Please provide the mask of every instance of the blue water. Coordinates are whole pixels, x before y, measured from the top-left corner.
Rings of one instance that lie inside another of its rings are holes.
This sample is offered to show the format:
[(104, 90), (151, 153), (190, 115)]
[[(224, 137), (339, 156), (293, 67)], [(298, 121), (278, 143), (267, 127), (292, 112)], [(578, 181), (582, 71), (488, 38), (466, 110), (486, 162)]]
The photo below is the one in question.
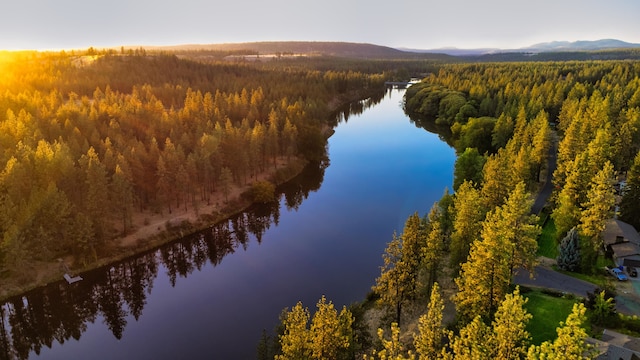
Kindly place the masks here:
[[(320, 189), (309, 194), (296, 210), (288, 210), (282, 198), (278, 223), (270, 225), (259, 242), (251, 234), (244, 246), (239, 244), (215, 266), (206, 261), (186, 276), (177, 276), (173, 286), (166, 266), (161, 261), (143, 292), (145, 296), (138, 319), (134, 317), (129, 306), (121, 304), (121, 334), (117, 337), (100, 309), (82, 309), (91, 306), (91, 301), (77, 302), (73, 311), (96, 313), (85, 316), (74, 336), (58, 336), (39, 350), (39, 357), (47, 359), (164, 359), (175, 358), (204, 359), (253, 359), (263, 329), (273, 331), (283, 308), (294, 306), (298, 300), (313, 310), (318, 299), (325, 294), (338, 308), (364, 299), (379, 274), (383, 251), (395, 230), (400, 233), (408, 216), (417, 210), (423, 216), (451, 185), (455, 155), (453, 150), (435, 135), (413, 125), (401, 108), (403, 90), (393, 90), (380, 103), (340, 124), (329, 141), (330, 165), (326, 168)], [(88, 292), (96, 291), (89, 276), (78, 288)], [(160, 252), (145, 255), (148, 260), (161, 258)], [(96, 277), (104, 280), (107, 269), (100, 269)], [(115, 269), (129, 269), (126, 264)], [(5, 313), (12, 306), (4, 304)], [(33, 350), (30, 357), (38, 357)]]

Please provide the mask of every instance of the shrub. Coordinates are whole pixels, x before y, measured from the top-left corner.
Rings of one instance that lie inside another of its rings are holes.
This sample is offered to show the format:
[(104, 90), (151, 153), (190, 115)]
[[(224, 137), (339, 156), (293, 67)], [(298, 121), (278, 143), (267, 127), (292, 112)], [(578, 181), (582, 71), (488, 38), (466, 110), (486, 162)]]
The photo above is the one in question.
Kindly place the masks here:
[(268, 181), (256, 181), (252, 186), (251, 191), (251, 195), (254, 202), (265, 203), (271, 202), (275, 200), (275, 185)]

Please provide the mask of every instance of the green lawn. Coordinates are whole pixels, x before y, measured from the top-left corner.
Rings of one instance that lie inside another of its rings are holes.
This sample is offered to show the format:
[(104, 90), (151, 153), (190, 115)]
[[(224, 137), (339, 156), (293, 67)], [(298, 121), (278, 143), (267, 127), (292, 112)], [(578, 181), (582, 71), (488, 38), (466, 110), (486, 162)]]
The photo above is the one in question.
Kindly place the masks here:
[(558, 253), (557, 244), (555, 239), (556, 235), (556, 228), (553, 220), (550, 215), (542, 229), (542, 232), (538, 239), (538, 256), (543, 256), (554, 259), (557, 257)]
[(566, 321), (567, 316), (571, 313), (573, 305), (578, 300), (551, 296), (543, 293), (539, 290), (533, 290), (522, 295), (529, 299), (525, 307), (529, 313), (534, 316), (529, 322), (527, 329), (530, 333), (532, 337), (532, 343), (538, 345), (545, 341), (555, 339), (557, 335), (556, 330), (560, 323)]

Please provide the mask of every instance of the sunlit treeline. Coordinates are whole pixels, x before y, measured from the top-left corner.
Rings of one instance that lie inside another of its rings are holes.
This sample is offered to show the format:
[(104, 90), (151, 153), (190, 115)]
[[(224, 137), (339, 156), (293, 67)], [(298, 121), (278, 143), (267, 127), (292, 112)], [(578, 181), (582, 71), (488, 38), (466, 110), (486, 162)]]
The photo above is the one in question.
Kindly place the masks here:
[(262, 172), (276, 173), (281, 163), (295, 158), (318, 161), (324, 156), (325, 134), (330, 111), (349, 97), (366, 96), (362, 89), (382, 89), (383, 76), (351, 72), (262, 69), (245, 64), (203, 64), (164, 54), (149, 56), (144, 54), (124, 55), (46, 53), (2, 53), (0, 60), (0, 220), (0, 269), (11, 272), (32, 259), (46, 260), (71, 253), (82, 261), (91, 261), (107, 240), (130, 230), (134, 211), (170, 212), (180, 209), (197, 209), (210, 204), (215, 193), (226, 192), (230, 185), (251, 183)]

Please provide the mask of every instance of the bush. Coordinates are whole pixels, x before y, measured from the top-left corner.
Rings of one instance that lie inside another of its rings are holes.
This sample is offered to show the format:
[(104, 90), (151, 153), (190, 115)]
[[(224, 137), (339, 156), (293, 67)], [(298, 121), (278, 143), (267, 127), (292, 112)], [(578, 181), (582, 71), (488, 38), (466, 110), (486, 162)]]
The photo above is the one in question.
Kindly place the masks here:
[(252, 185), (251, 192), (251, 196), (254, 202), (262, 203), (266, 203), (271, 202), (275, 200), (275, 185), (268, 181), (257, 181)]

